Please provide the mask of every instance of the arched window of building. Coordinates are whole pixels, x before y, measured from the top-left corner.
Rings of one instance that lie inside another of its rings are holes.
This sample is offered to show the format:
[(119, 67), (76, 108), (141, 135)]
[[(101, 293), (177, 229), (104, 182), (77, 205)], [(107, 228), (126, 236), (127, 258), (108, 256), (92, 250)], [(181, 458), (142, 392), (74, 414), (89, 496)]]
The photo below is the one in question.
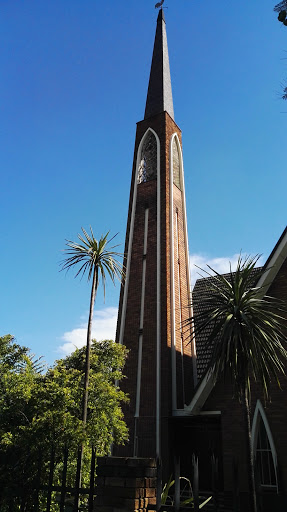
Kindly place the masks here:
[(173, 139), (172, 145), (173, 159), (173, 182), (181, 191), (180, 172), (180, 159), (177, 136), (176, 138), (175, 136)]
[(142, 146), (140, 157), (140, 161), (138, 171), (138, 176), (137, 180), (138, 184), (149, 181), (157, 177), (157, 142), (154, 134), (149, 130), (145, 136)]
[(258, 484), (260, 484), (262, 488), (270, 488), (278, 491), (277, 472), (277, 456), (272, 435), (265, 412), (260, 400), (258, 400), (256, 405), (252, 427), (252, 442), (255, 465), (255, 476)]

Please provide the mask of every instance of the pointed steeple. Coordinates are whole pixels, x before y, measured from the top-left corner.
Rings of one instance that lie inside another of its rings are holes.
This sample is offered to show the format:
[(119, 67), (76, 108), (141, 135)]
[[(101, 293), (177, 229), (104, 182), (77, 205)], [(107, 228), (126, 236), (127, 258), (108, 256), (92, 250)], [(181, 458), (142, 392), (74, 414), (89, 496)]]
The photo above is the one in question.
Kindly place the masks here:
[(149, 81), (144, 120), (154, 115), (166, 111), (174, 120), (174, 115), (172, 93), (170, 73), (168, 50), (165, 19), (163, 9), (160, 9), (158, 16), (151, 68)]

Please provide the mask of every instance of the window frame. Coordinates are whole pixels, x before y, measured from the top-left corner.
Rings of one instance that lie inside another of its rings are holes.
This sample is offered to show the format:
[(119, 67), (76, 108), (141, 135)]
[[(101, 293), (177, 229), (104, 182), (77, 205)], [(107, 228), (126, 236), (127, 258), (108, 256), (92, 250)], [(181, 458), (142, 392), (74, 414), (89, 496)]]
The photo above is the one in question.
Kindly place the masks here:
[[(273, 465), (275, 476), (276, 484), (267, 484), (260, 481), (260, 485), (263, 490), (275, 490), (278, 494), (278, 486), (277, 463), (277, 455), (275, 446), (272, 434), (266, 415), (265, 411), (260, 400), (257, 400), (252, 424), (251, 439), (252, 448), (254, 464), (256, 464), (257, 454), (262, 452), (266, 452), (271, 453), (272, 457)], [(259, 432), (260, 424), (261, 420), (265, 429), (270, 449), (264, 448), (258, 448)]]

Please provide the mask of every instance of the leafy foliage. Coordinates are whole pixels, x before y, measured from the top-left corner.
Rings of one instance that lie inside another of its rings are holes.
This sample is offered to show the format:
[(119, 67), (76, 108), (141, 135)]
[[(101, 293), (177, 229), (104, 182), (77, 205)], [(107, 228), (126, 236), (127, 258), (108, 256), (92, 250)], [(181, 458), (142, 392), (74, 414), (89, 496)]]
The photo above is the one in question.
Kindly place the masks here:
[[(174, 502), (172, 497), (170, 494), (170, 489), (174, 486), (175, 482), (172, 475), (171, 475), (168, 481), (164, 486), (161, 495), (161, 506), (168, 505), (174, 506)], [(192, 486), (190, 480), (185, 477), (179, 477), (180, 481), (184, 481), (189, 492), (189, 497), (184, 496), (184, 500), (180, 495), (180, 507), (184, 507), (188, 506), (189, 508), (194, 509), (195, 507), (194, 501), (195, 502), (192, 490)], [(204, 506), (212, 499), (212, 495), (202, 501), (202, 498), (200, 497), (201, 502), (198, 507), (200, 509), (204, 508)], [(184, 491), (186, 490), (184, 487)]]
[(91, 349), (91, 366), (89, 388), (90, 398), (87, 419), (87, 428), (83, 432), (81, 416), (84, 356), (85, 348), (77, 349), (73, 354), (57, 361), (53, 367), (43, 372), (38, 372), (38, 367), (27, 348), (19, 346), (11, 336), (5, 336), (0, 339), (0, 494), (6, 490), (13, 493), (14, 487), (22, 487), (24, 482), (26, 490), (32, 489), (38, 474), (39, 455), (42, 459), (41, 476), (46, 479), (49, 471), (51, 447), (55, 449), (55, 474), (59, 484), (62, 470), (62, 454), (65, 447), (69, 447), (69, 452), (75, 456), (70, 459), (67, 479), (67, 483), (73, 485), (75, 480), (76, 462), (76, 455), (79, 442), (85, 443), (82, 480), (84, 486), (88, 481), (91, 446), (95, 447), (97, 456), (109, 454), (111, 443), (121, 444), (127, 439), (128, 433), (121, 409), (121, 403), (127, 401), (127, 396), (115, 386), (115, 379), (121, 380), (126, 354), (126, 348), (109, 340), (99, 342), (93, 341)]

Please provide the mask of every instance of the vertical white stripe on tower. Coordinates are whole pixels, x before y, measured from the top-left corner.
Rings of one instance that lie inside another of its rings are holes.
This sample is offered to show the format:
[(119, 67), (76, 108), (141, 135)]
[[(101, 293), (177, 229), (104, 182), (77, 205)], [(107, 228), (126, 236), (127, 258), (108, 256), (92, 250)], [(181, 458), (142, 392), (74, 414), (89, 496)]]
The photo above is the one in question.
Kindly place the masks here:
[(172, 375), (172, 409), (174, 412), (177, 408), (177, 400), (176, 377), (176, 343), (175, 320), (175, 291), (174, 268), (174, 224), (173, 201), (173, 141), (176, 134), (171, 137), (170, 150), (170, 279), (171, 295), (170, 299), (171, 305), (171, 353)]
[[(172, 361), (172, 408), (175, 412), (177, 408), (177, 396), (176, 373), (176, 337), (175, 314), (175, 283), (174, 279), (175, 274), (174, 251), (174, 225), (173, 202), (173, 142), (176, 140), (179, 156), (180, 178), (182, 197), (183, 219), (183, 223), (185, 242), (185, 248), (186, 266), (187, 270), (186, 277), (190, 300), (189, 311), (190, 318), (193, 314), (192, 310), (191, 297), (190, 272), (189, 252), (188, 243), (185, 191), (184, 177), (183, 160), (181, 146), (179, 142), (178, 136), (175, 132), (171, 137), (170, 146), (170, 252), (171, 263), (170, 268), (171, 277), (170, 275), (171, 297), (171, 339)], [(198, 384), (197, 383), (196, 351), (195, 340), (192, 339), (192, 357), (193, 371), (194, 385)]]
[[(180, 178), (182, 194), (183, 210), (183, 220), (185, 239), (185, 246), (186, 264), (187, 272), (186, 276), (188, 288), (189, 296), (189, 307), (188, 309), (190, 318), (193, 317), (192, 296), (191, 292), (190, 271), (189, 247), (188, 238), (187, 224), (186, 207), (185, 186), (184, 179), (184, 170), (182, 152), (181, 147), (178, 140), (179, 155), (180, 159)], [(197, 384), (197, 370), (196, 347), (196, 342), (194, 337), (192, 337), (191, 345), (192, 349), (192, 356), (193, 376), (193, 380), (194, 388)], [(177, 134), (176, 136), (178, 141)]]
[(145, 210), (144, 235), (143, 254), (142, 277), (141, 302), (140, 305), (140, 324), (139, 328), (138, 351), (138, 357), (137, 380), (136, 396), (135, 415), (134, 449), (134, 456), (136, 457), (138, 453), (137, 421), (139, 417), (140, 413), (140, 406), (141, 384), (142, 360), (143, 333), (144, 313), (145, 298), (146, 276), (146, 264), (147, 248), (148, 228), (148, 224), (149, 210), (147, 207)]
[(161, 228), (160, 230), (161, 222), (161, 201), (160, 186), (161, 182), (160, 169), (160, 145), (158, 137), (156, 136), (158, 142), (157, 145), (157, 335), (156, 339), (157, 347), (156, 376), (156, 456), (160, 459), (161, 453), (160, 419), (161, 403)]
[(144, 239), (143, 257), (142, 278), (141, 300), (140, 309), (140, 323), (139, 330), (138, 355), (138, 362), (137, 379), (136, 402), (135, 413), (135, 417), (139, 417), (140, 403), (141, 378), (142, 360), (142, 351), (143, 331), (144, 309), (145, 296), (146, 274), (146, 264), (147, 246), (148, 224), (149, 211), (148, 207), (145, 211)]
[(182, 294), (180, 264), (180, 256), (179, 247), (180, 243), (179, 238), (179, 221), (178, 208), (176, 208), (176, 221), (175, 226), (177, 254), (177, 271), (178, 287), (179, 305), (180, 327), (179, 329), (180, 333), (180, 338), (181, 358), (181, 362), (182, 384), (182, 393), (183, 403), (185, 403), (185, 399), (184, 376), (184, 363), (183, 359), (184, 355), (183, 346), (183, 340), (182, 317)]
[(141, 140), (138, 149), (137, 154), (136, 167), (134, 175), (133, 196), (132, 207), (129, 236), (127, 256), (126, 277), (124, 285), (124, 289), (122, 309), (120, 323), (119, 343), (123, 345), (123, 340), (124, 334), (128, 293), (130, 274), (131, 257), (132, 251), (133, 238), (135, 215), (136, 206), (137, 190), (137, 179), (139, 166), (140, 164), (142, 148), (144, 141), (149, 131), (151, 131), (155, 137), (157, 142), (157, 172), (159, 175), (159, 158), (160, 144), (159, 139), (156, 133), (152, 128), (148, 128)]
[[(161, 356), (161, 290), (160, 281), (161, 261), (160, 226), (160, 144), (159, 137), (153, 129), (149, 128), (142, 137), (137, 153), (136, 167), (134, 175), (134, 180), (133, 197), (128, 246), (127, 263), (126, 278), (124, 286), (123, 302), (122, 307), (119, 339), (119, 343), (123, 344), (124, 336), (128, 292), (130, 275), (130, 271), (132, 248), (136, 205), (137, 191), (137, 176), (141, 158), (142, 147), (145, 139), (149, 131), (152, 132), (156, 139), (157, 145), (157, 286), (156, 297), (157, 301), (156, 312), (156, 322), (157, 326), (156, 335), (156, 455), (160, 458), (160, 447), (161, 443), (160, 432), (160, 410), (161, 406), (160, 393), (160, 382), (161, 364), (160, 360)], [(139, 345), (139, 350), (142, 350)], [(139, 389), (137, 384), (137, 390)]]

